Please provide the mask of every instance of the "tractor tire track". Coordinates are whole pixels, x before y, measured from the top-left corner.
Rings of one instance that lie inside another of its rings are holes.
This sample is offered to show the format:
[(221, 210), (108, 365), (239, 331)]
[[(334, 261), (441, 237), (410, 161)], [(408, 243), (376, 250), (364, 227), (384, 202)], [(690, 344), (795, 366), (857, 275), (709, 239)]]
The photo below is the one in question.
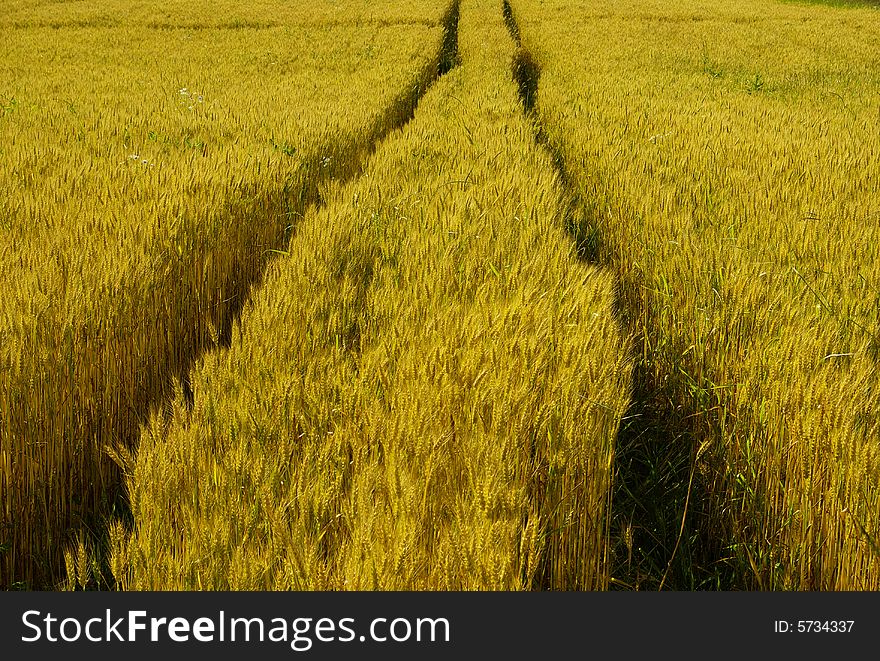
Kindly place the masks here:
[[(710, 502), (707, 486), (695, 477), (696, 445), (690, 430), (681, 425), (682, 417), (662, 385), (655, 382), (643, 360), (634, 356), (632, 405), (621, 421), (617, 435), (610, 529), (611, 589), (694, 589), (693, 566), (717, 566), (721, 553), (704, 532)], [(544, 128), (537, 107), (541, 69), (534, 57), (523, 44), (520, 26), (509, 0), (502, 0), (501, 8), (505, 23), (517, 47), (511, 66), (511, 73), (517, 85), (524, 112), (533, 126), (536, 142), (548, 152), (570, 201), (566, 230), (574, 243), (580, 259), (603, 268), (610, 267), (600, 258), (602, 242), (601, 227), (595, 220), (589, 201), (582, 198), (561, 151), (553, 144)], [(615, 294), (615, 315), (623, 333), (633, 336), (633, 347), (642, 345), (635, 323), (638, 314), (624, 298), (619, 280)]]

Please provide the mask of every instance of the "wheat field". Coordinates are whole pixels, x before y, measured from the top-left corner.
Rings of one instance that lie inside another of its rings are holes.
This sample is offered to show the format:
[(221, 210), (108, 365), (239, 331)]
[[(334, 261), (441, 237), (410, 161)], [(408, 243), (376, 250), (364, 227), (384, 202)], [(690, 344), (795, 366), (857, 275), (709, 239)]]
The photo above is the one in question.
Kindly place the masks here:
[[(409, 12), (426, 22), (313, 25), (313, 19), (278, 27), (164, 29), (139, 18), (116, 28), (91, 15), (52, 27), (38, 23), (6, 27), (0, 59), (12, 74), (3, 78), (3, 155), (0, 173), (5, 240), (0, 265), (3, 349), (0, 394), (3, 419), (0, 465), (3, 528), (11, 537), (2, 559), (2, 584), (56, 576), (67, 529), (94, 526), (94, 513), (111, 510), (119, 472), (106, 450), (130, 450), (151, 407), (161, 404), (214, 336), (224, 341), (249, 289), (275, 250), (280, 250), (323, 183), (353, 174), (377, 138), (405, 119), (419, 92), (436, 74), (442, 43), (442, 3), (421, 3)], [(125, 13), (112, 2), (102, 9), (115, 15)], [(94, 73), (82, 77), (84, 62)]]
[(688, 437), (703, 504), (694, 529), (713, 544), (712, 555), (725, 566), (734, 586), (754, 589), (873, 590), (880, 587), (880, 525), (877, 363), (879, 330), (877, 232), (880, 227), (880, 80), (878, 70), (876, 6), (827, 7), (822, 5), (728, 0), (713, 3), (619, 2), (548, 2), (511, 0), (525, 47), (542, 70), (535, 109), (549, 144), (587, 208), (596, 261), (613, 269), (620, 279), (621, 304), (637, 342), (644, 391), (671, 412), (667, 424)]
[[(125, 587), (202, 589), (527, 589), (534, 587), (603, 588), (604, 526), (614, 433), (628, 402), (628, 354), (612, 313), (612, 282), (609, 275), (580, 262), (563, 230), (566, 200), (547, 155), (536, 147), (508, 68), (514, 49), (495, 2), (462, 2), (457, 50), (460, 63), (423, 97), (411, 123), (381, 145), (360, 178), (328, 195), (326, 207), (306, 218), (245, 311), (229, 351), (214, 353), (193, 371), (196, 406), (189, 412), (179, 396), (170, 420), (158, 415), (145, 432), (128, 478), (136, 527), (130, 539), (117, 528), (113, 564)], [(197, 531), (180, 539), (174, 530)]]
[(364, 590), (590, 590), (629, 589), (876, 590), (880, 573), (880, 455), (876, 364), (880, 315), (875, 235), (880, 227), (880, 84), (876, 4), (755, 0), (317, 0), (307, 3), (273, 0), (6, 0), (0, 22), (0, 338), (0, 586), (7, 589)]

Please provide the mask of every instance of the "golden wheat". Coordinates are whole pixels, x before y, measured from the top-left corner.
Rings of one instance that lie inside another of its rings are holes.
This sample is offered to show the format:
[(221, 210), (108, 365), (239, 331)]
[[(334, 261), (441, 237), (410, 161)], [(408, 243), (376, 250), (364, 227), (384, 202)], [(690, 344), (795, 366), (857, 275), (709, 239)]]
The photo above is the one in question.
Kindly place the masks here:
[(45, 584), (57, 576), (71, 528), (96, 525), (94, 515), (111, 507), (117, 473), (104, 448), (130, 449), (150, 405), (162, 402), (201, 350), (227, 335), (236, 310), (273, 251), (283, 247), (307, 203), (318, 200), (321, 183), (350, 174), (377, 139), (405, 118), (422, 88), (436, 75), (442, 40), (441, 18), (448, 2), (409, 3), (394, 11), (425, 21), (404, 25), (292, 25), (249, 30), (159, 30), (127, 21), (119, 3), (20, 4), (24, 13), (38, 7), (54, 13), (104, 11), (120, 17), (120, 26), (104, 27), (88, 22), (60, 28), (9, 24), (0, 29), (0, 59), (6, 73), (0, 83), (0, 212), (4, 245), (0, 258), (0, 338), (0, 504), (0, 586)]
[(589, 201), (595, 230), (601, 237), (598, 259), (613, 266), (621, 278), (623, 305), (641, 339), (642, 369), (678, 410), (678, 424), (710, 447), (707, 453), (712, 519), (708, 533), (720, 540), (719, 556), (733, 564), (740, 586), (762, 589), (877, 589), (880, 585), (880, 514), (878, 446), (880, 395), (877, 390), (878, 324), (878, 225), (880, 129), (876, 7), (838, 8), (748, 0), (615, 2), (512, 1), (526, 45), (543, 68), (537, 106), (543, 127), (583, 199)]
[(549, 156), (537, 147), (511, 75), (514, 46), (506, 32), (497, 1), (466, 0), (460, 4), (459, 66), (440, 79), (422, 100), (411, 123), (379, 147), (360, 179), (331, 191), (326, 208), (308, 215), (247, 306), (229, 349), (208, 354), (193, 371), (194, 408), (189, 411), (179, 393), (171, 416), (153, 415), (127, 477), (135, 525), (129, 536), (119, 524), (114, 529), (113, 573), (126, 589), (507, 589), (606, 587), (606, 529), (614, 436), (628, 400), (629, 372), (626, 344), (612, 315), (611, 277), (579, 261), (564, 228), (568, 206)]
[(0, 19), (0, 27), (134, 27), (177, 31), (219, 28), (246, 30), (277, 27), (342, 25), (346, 26), (420, 24), (434, 27), (449, 3), (444, 0), (318, 0), (311, 2), (282, 2), (278, 0), (173, 0), (101, 0), (97, 2), (81, 2), (73, 0), (4, 0), (4, 12)]

